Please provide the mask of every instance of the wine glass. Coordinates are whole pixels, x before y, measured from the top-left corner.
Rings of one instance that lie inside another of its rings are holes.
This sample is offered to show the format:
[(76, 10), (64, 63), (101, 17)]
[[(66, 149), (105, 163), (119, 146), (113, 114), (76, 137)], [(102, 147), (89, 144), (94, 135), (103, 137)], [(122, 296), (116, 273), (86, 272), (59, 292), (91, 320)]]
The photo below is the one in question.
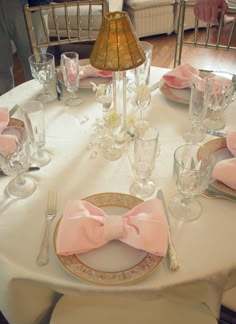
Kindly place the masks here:
[(46, 140), (44, 122), (44, 107), (42, 103), (38, 101), (29, 101), (20, 106), (24, 117), (25, 126), (28, 132), (31, 149), (31, 157), (33, 162), (37, 165), (42, 167), (46, 165), (50, 162), (52, 157), (51, 153), (42, 148), (45, 146)]
[(195, 197), (201, 194), (204, 189), (208, 186), (211, 176), (213, 164), (213, 157), (205, 147), (195, 144), (186, 144), (176, 149), (174, 156), (174, 178), (180, 195), (177, 195), (170, 201), (169, 206), (170, 212), (176, 217), (184, 221), (191, 221), (196, 219), (200, 216), (202, 209), (200, 202)]
[(43, 92), (41, 93), (37, 96), (37, 100), (41, 101), (41, 102), (45, 103), (53, 101), (56, 97), (50, 91), (49, 87), (50, 83), (55, 77), (55, 59), (53, 55), (48, 53), (43, 54), (42, 52), (41, 54), (33, 55), (29, 57), (29, 60), (31, 71), (33, 78), (43, 85)]
[(140, 84), (136, 86), (135, 97), (135, 101), (140, 112), (140, 120), (138, 120), (135, 124), (136, 127), (139, 128), (144, 128), (149, 126), (149, 125), (148, 121), (144, 120), (143, 117), (143, 111), (147, 108), (150, 103), (151, 99), (151, 94), (150, 90), (148, 86), (143, 84)]
[(0, 162), (1, 168), (6, 175), (14, 177), (14, 179), (9, 182), (6, 188), (6, 190), (9, 196), (15, 198), (25, 198), (29, 196), (36, 190), (37, 186), (36, 180), (32, 177), (24, 174), (28, 169), (30, 165), (29, 142), (28, 144), (27, 132), (24, 128), (20, 127), (7, 127), (3, 130), (1, 134), (0, 145)]
[(134, 172), (135, 179), (130, 188), (132, 194), (143, 199), (150, 197), (154, 193), (156, 189), (156, 185), (150, 178), (155, 165), (155, 161), (157, 156), (158, 141), (159, 133), (156, 129), (152, 127), (142, 128), (136, 130), (134, 141), (134, 146), (132, 167)]
[(70, 96), (65, 102), (68, 107), (73, 107), (78, 106), (82, 102), (81, 98), (77, 96), (77, 92), (79, 88), (79, 57), (78, 53), (74, 52), (65, 52), (61, 54), (61, 61), (60, 63), (64, 81), (67, 91), (70, 92)]
[(204, 99), (206, 107), (206, 113), (203, 119), (202, 124), (203, 131), (207, 133), (212, 134), (216, 131), (222, 130), (225, 126), (225, 111), (231, 102), (235, 100), (236, 94), (236, 81), (235, 75), (227, 72), (212, 72), (207, 75), (205, 90), (205, 95)]
[(203, 140), (205, 136), (203, 132), (201, 130), (201, 122), (205, 114), (204, 95), (204, 90), (205, 80), (200, 80), (193, 83), (191, 89), (190, 101), (189, 106), (189, 118), (191, 122), (191, 129), (185, 133), (184, 134), (184, 138), (187, 143), (190, 143), (195, 144), (199, 143)]

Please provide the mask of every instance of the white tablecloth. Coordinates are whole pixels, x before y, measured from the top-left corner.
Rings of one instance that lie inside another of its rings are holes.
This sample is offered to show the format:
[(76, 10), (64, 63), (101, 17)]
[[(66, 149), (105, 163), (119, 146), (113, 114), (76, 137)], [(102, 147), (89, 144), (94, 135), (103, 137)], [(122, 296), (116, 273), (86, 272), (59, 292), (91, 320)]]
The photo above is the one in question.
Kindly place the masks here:
[[(53, 306), (58, 296), (63, 293), (76, 294), (103, 293), (112, 294), (116, 293), (134, 295), (138, 298), (155, 298), (159, 296), (182, 299), (190, 303), (205, 303), (215, 315), (218, 315), (221, 296), (224, 290), (236, 285), (236, 203), (220, 199), (210, 200), (200, 197), (203, 209), (201, 217), (193, 222), (183, 223), (170, 215), (173, 238), (181, 265), (179, 272), (171, 272), (165, 259), (155, 272), (148, 277), (129, 286), (107, 287), (89, 284), (70, 275), (58, 262), (54, 252), (52, 240), (53, 229), (51, 233), (50, 261), (47, 266), (39, 267), (35, 261), (38, 252), (45, 223), (45, 211), (48, 189), (56, 189), (59, 197), (57, 220), (52, 224), (55, 226), (62, 213), (65, 203), (69, 199), (78, 199), (101, 192), (117, 192), (128, 193), (133, 177), (126, 154), (116, 161), (108, 161), (100, 155), (93, 159), (89, 158), (91, 152), (88, 147), (95, 118), (102, 115), (96, 106), (94, 94), (91, 89), (81, 89), (80, 92), (83, 102), (78, 108), (69, 110), (65, 108), (63, 101), (56, 101), (45, 106), (47, 141), (46, 147), (53, 153), (53, 160), (39, 171), (32, 173), (38, 180), (38, 187), (35, 193), (27, 199), (15, 200), (6, 196), (4, 190), (10, 177), (0, 177), (0, 278), (1, 282), (0, 299), (0, 308), (11, 324), (39, 323), (39, 319)], [(157, 160), (153, 176), (159, 186), (163, 188), (167, 202), (176, 192), (176, 187), (172, 179), (173, 153), (178, 146), (184, 143), (182, 136), (189, 126), (188, 107), (168, 100), (157, 88), (152, 94), (152, 101), (145, 114), (152, 124), (159, 129), (160, 135), (161, 153)], [(8, 93), (0, 97), (0, 106), (12, 107), (34, 98), (41, 87), (34, 81), (30, 81), (17, 87)], [(158, 80), (168, 70), (160, 68), (152, 68), (151, 83)], [(89, 117), (88, 123), (79, 124), (83, 114)], [(211, 140), (213, 136), (207, 135), (206, 140)], [(19, 111), (17, 117), (21, 117)]]

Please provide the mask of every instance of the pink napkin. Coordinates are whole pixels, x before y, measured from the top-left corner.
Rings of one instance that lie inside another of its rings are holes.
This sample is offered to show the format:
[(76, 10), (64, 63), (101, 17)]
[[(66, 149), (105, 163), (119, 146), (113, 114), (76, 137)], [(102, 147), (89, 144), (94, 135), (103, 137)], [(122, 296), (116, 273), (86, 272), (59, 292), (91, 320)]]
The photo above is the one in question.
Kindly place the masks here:
[(8, 125), (10, 119), (9, 116), (9, 112), (8, 108), (4, 107), (0, 107), (0, 134), (4, 128)]
[(216, 164), (213, 169), (212, 176), (217, 180), (223, 183), (229, 187), (235, 190), (236, 190), (236, 131), (231, 131), (227, 133), (226, 143), (229, 150), (235, 157), (233, 158), (222, 160), (217, 163)]
[(95, 68), (89, 64), (88, 65), (80, 66), (80, 79), (86, 78), (89, 77), (103, 77), (107, 78), (112, 77), (112, 72), (110, 71), (105, 71), (99, 70)]
[(139, 204), (124, 215), (106, 215), (103, 210), (86, 201), (76, 200), (68, 201), (62, 218), (59, 226), (56, 244), (57, 253), (63, 255), (77, 254), (101, 247), (112, 240), (117, 239), (135, 248), (147, 251), (156, 255), (165, 256), (168, 245), (168, 229), (164, 211), (161, 200), (153, 199)]
[(199, 71), (190, 65), (188, 64), (184, 64), (178, 66), (174, 69), (165, 74), (163, 77), (164, 80), (168, 86), (173, 88), (180, 89), (187, 88), (191, 87), (192, 83), (196, 81), (201, 79), (199, 75)]
[(5, 156), (6, 156), (15, 152), (17, 147), (16, 138), (14, 135), (7, 134), (3, 135), (1, 135), (2, 131), (6, 128), (8, 124), (10, 119), (9, 115), (9, 111), (8, 108), (4, 107), (0, 107), (0, 153)]

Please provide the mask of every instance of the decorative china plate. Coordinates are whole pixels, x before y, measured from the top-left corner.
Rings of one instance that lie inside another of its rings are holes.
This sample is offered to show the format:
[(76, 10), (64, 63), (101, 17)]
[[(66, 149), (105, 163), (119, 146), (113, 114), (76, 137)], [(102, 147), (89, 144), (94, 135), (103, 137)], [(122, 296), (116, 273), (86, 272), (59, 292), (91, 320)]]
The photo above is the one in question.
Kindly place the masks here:
[[(93, 87), (92, 86), (91, 82), (96, 84), (97, 85), (102, 83), (105, 84), (109, 84), (112, 82), (112, 78), (110, 77), (101, 77), (97, 76), (99, 77), (88, 77), (80, 79), (79, 88), (85, 89), (89, 89)], [(64, 83), (63, 76), (61, 71), (60, 68), (60, 67), (57, 68), (57, 73), (58, 79), (63, 85)], [(81, 66), (83, 66), (89, 64), (89, 60), (87, 59), (82, 59), (79, 61)]]
[[(142, 279), (152, 273), (162, 261), (163, 257), (154, 255), (141, 250), (136, 249), (118, 240), (113, 240), (102, 247), (85, 253), (67, 256), (56, 255), (61, 264), (69, 273), (78, 278), (94, 284), (111, 286), (120, 285), (126, 285)], [(103, 209), (108, 214), (121, 214), (132, 208), (143, 201), (138, 198), (127, 194), (117, 193), (102, 193), (85, 198), (83, 199)], [(58, 228), (60, 221), (60, 219), (56, 226), (54, 234), (54, 248), (56, 252), (56, 241)]]
[[(204, 144), (203, 147), (206, 147), (210, 152), (214, 154), (216, 161), (217, 162), (223, 159), (231, 158), (233, 156), (232, 155), (227, 148), (226, 143), (226, 139), (224, 138), (218, 138), (210, 141)], [(223, 183), (217, 180), (213, 180), (211, 184), (214, 188), (224, 193), (236, 197), (236, 190), (234, 190)]]
[(169, 99), (175, 102), (187, 105), (189, 104), (190, 98), (191, 89), (190, 88), (180, 89), (176, 89), (168, 86), (163, 79), (161, 79), (159, 88), (162, 93)]

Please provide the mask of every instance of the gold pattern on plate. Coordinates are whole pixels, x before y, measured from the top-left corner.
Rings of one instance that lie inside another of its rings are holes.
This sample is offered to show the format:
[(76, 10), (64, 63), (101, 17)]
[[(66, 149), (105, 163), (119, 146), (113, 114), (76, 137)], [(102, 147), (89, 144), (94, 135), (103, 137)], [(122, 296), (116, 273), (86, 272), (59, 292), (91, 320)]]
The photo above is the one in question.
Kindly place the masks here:
[[(71, 274), (75, 277), (94, 284), (110, 286), (121, 285), (127, 285), (140, 280), (151, 274), (163, 260), (163, 257), (154, 255), (150, 253), (146, 253), (141, 261), (126, 269), (119, 271), (103, 271), (95, 269), (82, 262), (79, 254), (75, 255), (64, 256), (56, 254), (58, 259), (62, 266)], [(117, 193), (102, 193), (87, 197), (83, 199), (91, 203), (100, 208), (107, 207), (120, 207), (130, 209), (142, 202), (142, 200), (136, 197), (127, 194)], [(56, 244), (57, 232), (60, 220), (59, 219), (54, 232), (54, 248), (56, 252)]]
[[(224, 138), (216, 138), (204, 144), (203, 147), (207, 148), (211, 153), (214, 153), (220, 150), (227, 148), (226, 141), (226, 139)], [(222, 191), (223, 193), (231, 195), (236, 197), (236, 190), (233, 189), (229, 187), (223, 183), (217, 180), (213, 180), (211, 184), (212, 186), (218, 190)], [(200, 152), (198, 153), (201, 153), (201, 149), (199, 150)]]

